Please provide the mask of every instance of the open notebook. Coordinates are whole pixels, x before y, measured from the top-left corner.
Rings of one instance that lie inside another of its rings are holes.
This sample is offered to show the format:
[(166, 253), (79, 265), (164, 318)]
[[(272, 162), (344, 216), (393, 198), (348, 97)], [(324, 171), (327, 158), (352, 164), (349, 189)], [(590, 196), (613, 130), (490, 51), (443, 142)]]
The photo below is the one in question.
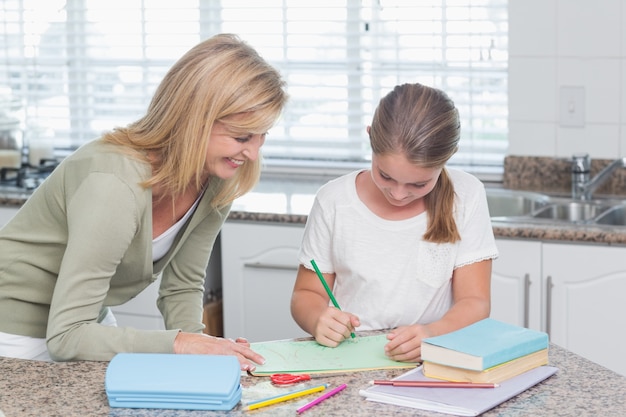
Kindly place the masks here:
[(417, 364), (398, 362), (387, 358), (384, 352), (384, 346), (388, 341), (385, 334), (370, 336), (361, 336), (343, 341), (340, 345), (334, 348), (323, 346), (312, 340), (303, 341), (285, 340), (251, 343), (251, 348), (266, 359), (265, 364), (257, 367), (252, 375), (268, 375), (276, 373), (328, 373), (358, 371), (376, 369), (415, 368)]

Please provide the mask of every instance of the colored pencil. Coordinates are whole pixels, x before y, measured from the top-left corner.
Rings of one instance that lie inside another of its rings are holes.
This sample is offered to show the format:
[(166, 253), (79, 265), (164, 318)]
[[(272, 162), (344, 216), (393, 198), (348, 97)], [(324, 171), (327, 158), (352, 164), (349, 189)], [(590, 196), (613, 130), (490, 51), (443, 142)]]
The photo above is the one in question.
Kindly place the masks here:
[(314, 387), (293, 391), (283, 394), (258, 400), (247, 403), (245, 410), (252, 410), (286, 401), (303, 396), (322, 391), (326, 389), (330, 384), (323, 384)]
[(296, 410), (297, 413), (301, 413), (307, 410), (325, 400), (336, 394), (346, 388), (347, 386), (346, 384), (342, 384), (337, 387), (327, 393), (326, 393), (322, 395), (316, 399), (308, 403), (301, 407)]
[(455, 382), (447, 381), (406, 381), (384, 380), (375, 380), (371, 382), (376, 385), (389, 385), (399, 387), (416, 387), (439, 388), (495, 388), (499, 386), (498, 384), (490, 383)]
[[(341, 310), (341, 309), (331, 290), (325, 280), (321, 272), (313, 259), (312, 258), (311, 263), (311, 264), (324, 287), (327, 293), (333, 304), (337, 309)], [(351, 338), (355, 338), (355, 333), (351, 331)]]

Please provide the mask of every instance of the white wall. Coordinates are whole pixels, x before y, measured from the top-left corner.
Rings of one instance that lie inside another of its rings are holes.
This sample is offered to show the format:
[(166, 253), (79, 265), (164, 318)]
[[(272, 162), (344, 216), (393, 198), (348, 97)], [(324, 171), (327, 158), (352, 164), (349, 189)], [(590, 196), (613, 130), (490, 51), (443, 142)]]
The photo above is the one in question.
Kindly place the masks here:
[[(592, 157), (609, 159), (626, 155), (626, 3), (622, 0), (510, 0), (509, 5), (509, 154), (522, 155), (568, 157), (577, 152), (588, 152)], [(584, 125), (580, 127), (562, 126), (560, 115), (560, 91), (563, 86), (584, 87)]]

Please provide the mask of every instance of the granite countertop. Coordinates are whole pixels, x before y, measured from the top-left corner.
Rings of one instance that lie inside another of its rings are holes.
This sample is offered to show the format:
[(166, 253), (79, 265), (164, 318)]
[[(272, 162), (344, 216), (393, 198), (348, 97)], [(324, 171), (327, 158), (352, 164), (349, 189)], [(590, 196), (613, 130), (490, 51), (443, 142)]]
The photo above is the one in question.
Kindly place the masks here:
[[(165, 417), (218, 416), (296, 416), (295, 410), (313, 398), (307, 397), (259, 409), (252, 412), (242, 410), (243, 404), (250, 400), (276, 394), (281, 388), (273, 387), (266, 378), (242, 376), (243, 399), (231, 412), (152, 409), (109, 408), (104, 386), (105, 373), (108, 362), (77, 362), (55, 363), (4, 358), (0, 358), (0, 416), (12, 417), (41, 416), (85, 417), (96, 416), (154, 416)], [(626, 378), (558, 346), (551, 344), (549, 365), (559, 368), (557, 374), (484, 414), (484, 416), (626, 416)], [(369, 402), (359, 395), (359, 390), (368, 387), (371, 380), (392, 378), (404, 372), (403, 370), (357, 372), (323, 379), (334, 387), (345, 382), (348, 388), (338, 395), (306, 411), (305, 416), (395, 416), (444, 416), (442, 414), (391, 405)]]

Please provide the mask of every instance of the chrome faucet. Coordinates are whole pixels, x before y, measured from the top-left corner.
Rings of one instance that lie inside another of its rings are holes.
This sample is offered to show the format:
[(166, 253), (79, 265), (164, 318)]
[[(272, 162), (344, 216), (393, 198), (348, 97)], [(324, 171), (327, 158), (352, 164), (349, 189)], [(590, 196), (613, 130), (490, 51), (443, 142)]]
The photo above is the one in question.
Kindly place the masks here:
[(591, 200), (593, 193), (609, 176), (616, 168), (626, 168), (626, 157), (619, 158), (612, 162), (591, 179), (590, 172), (591, 160), (588, 154), (574, 154), (572, 158), (571, 174), (572, 178), (572, 198), (582, 200)]

